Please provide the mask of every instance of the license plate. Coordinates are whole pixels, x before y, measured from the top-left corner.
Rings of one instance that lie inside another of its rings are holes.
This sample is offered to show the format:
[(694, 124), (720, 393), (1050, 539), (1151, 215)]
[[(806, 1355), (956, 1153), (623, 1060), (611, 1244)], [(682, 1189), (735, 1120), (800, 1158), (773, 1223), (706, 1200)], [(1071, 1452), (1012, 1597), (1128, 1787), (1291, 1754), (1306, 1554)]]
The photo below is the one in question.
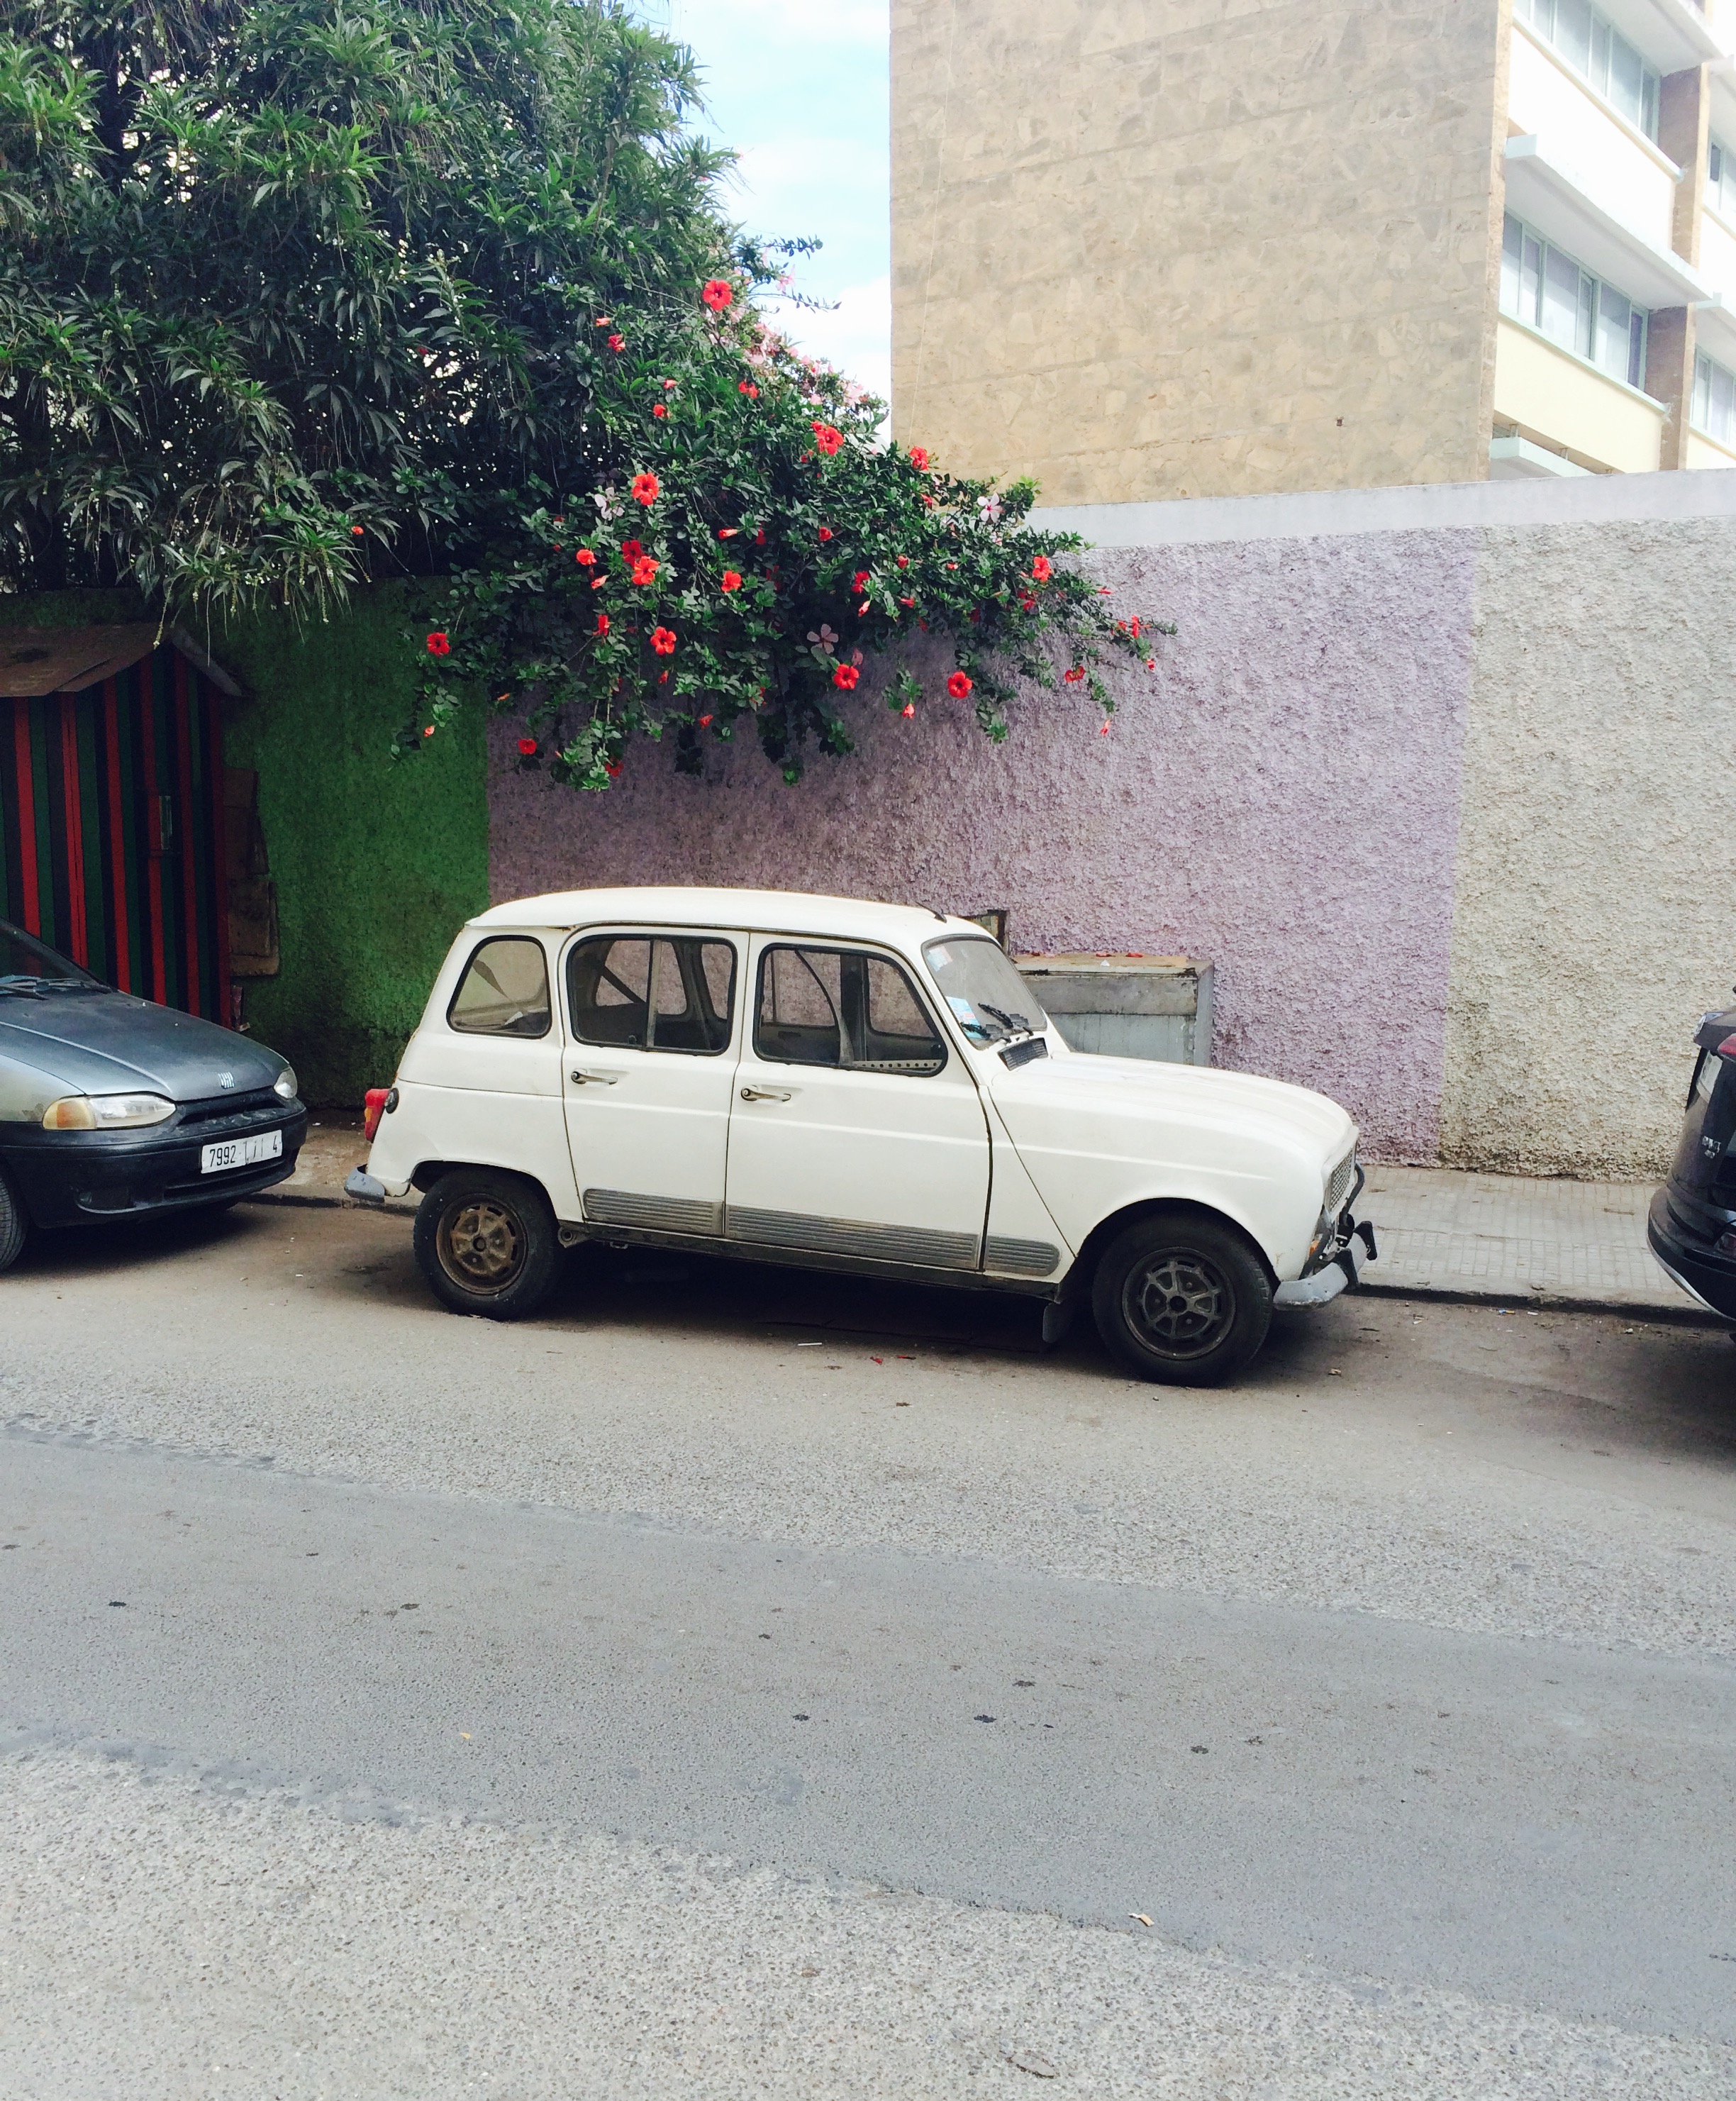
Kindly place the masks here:
[(205, 1174), (235, 1170), (282, 1157), (282, 1131), (274, 1130), (267, 1133), (204, 1145), (201, 1152), (201, 1173)]

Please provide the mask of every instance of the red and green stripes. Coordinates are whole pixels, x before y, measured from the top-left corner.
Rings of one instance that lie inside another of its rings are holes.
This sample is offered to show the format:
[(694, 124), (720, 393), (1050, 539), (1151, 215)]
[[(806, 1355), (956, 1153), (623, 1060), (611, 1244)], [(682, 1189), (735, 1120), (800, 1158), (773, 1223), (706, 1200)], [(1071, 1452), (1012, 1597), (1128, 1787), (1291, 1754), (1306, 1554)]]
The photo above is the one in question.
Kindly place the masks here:
[(109, 982), (165, 1004), (227, 1021), (229, 1001), (224, 866), (220, 696), (179, 652), (166, 646), (118, 676), (80, 692), (0, 701), (0, 916), (24, 927)]

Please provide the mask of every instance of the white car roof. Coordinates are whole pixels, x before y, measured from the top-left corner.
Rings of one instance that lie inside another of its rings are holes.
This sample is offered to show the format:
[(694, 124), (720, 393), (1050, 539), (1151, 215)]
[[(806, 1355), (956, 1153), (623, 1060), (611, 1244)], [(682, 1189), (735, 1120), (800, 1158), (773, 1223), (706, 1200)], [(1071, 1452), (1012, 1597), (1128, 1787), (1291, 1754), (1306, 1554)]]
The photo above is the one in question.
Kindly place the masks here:
[(749, 931), (782, 932), (911, 944), (944, 932), (982, 934), (975, 922), (925, 908), (799, 892), (720, 887), (648, 886), (557, 891), (497, 905), (466, 923), (474, 927), (569, 930), (586, 925), (633, 922), (665, 926), (714, 927)]

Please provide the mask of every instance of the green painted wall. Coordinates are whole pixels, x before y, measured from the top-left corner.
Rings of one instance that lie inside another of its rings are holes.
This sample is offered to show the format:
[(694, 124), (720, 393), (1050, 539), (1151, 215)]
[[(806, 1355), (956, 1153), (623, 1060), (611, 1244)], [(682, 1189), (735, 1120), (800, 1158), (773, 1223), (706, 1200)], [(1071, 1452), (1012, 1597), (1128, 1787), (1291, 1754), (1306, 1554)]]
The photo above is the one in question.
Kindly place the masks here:
[(413, 704), (421, 665), (403, 631), (416, 620), (415, 586), (373, 586), (327, 621), (297, 626), (281, 615), (240, 622), (213, 639), (212, 653), (248, 690), (250, 698), (232, 704), (227, 741), (229, 763), (258, 771), (260, 813), (278, 905), (281, 974), (249, 982), (245, 1002), (250, 1031), (292, 1060), (311, 1104), (358, 1104), (367, 1086), (390, 1083), (403, 1045), (419, 1019), (431, 981), (461, 923), (489, 902), (484, 723), (479, 710), (440, 732), (413, 761), (391, 763), (390, 738)]
[[(479, 709), (440, 732), (415, 759), (394, 766), (387, 757), (392, 734), (412, 705), (420, 670), (418, 653), (403, 631), (417, 622), (417, 586), (372, 586), (329, 621), (298, 626), (286, 615), (260, 615), (211, 637), (210, 654), (248, 690), (225, 715), (227, 763), (258, 772), (260, 814), (277, 896), (281, 968), (276, 979), (247, 980), (245, 1014), (250, 1032), (290, 1059), (313, 1105), (359, 1104), (367, 1086), (391, 1081), (404, 1043), (418, 1020), (431, 983), (461, 923), (489, 902), (484, 720)], [(0, 626), (77, 625), (146, 617), (135, 598), (122, 592), (81, 591), (0, 598)]]

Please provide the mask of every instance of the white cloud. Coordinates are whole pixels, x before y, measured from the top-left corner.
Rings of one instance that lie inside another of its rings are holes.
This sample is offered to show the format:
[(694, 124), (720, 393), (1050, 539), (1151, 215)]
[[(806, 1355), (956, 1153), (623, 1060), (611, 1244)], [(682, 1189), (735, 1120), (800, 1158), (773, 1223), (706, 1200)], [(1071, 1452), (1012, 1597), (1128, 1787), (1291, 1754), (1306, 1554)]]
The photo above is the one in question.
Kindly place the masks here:
[(818, 312), (776, 307), (771, 311), (775, 325), (806, 355), (831, 364), (864, 391), (890, 400), (891, 380), (890, 346), (890, 276), (844, 290), (834, 310)]

